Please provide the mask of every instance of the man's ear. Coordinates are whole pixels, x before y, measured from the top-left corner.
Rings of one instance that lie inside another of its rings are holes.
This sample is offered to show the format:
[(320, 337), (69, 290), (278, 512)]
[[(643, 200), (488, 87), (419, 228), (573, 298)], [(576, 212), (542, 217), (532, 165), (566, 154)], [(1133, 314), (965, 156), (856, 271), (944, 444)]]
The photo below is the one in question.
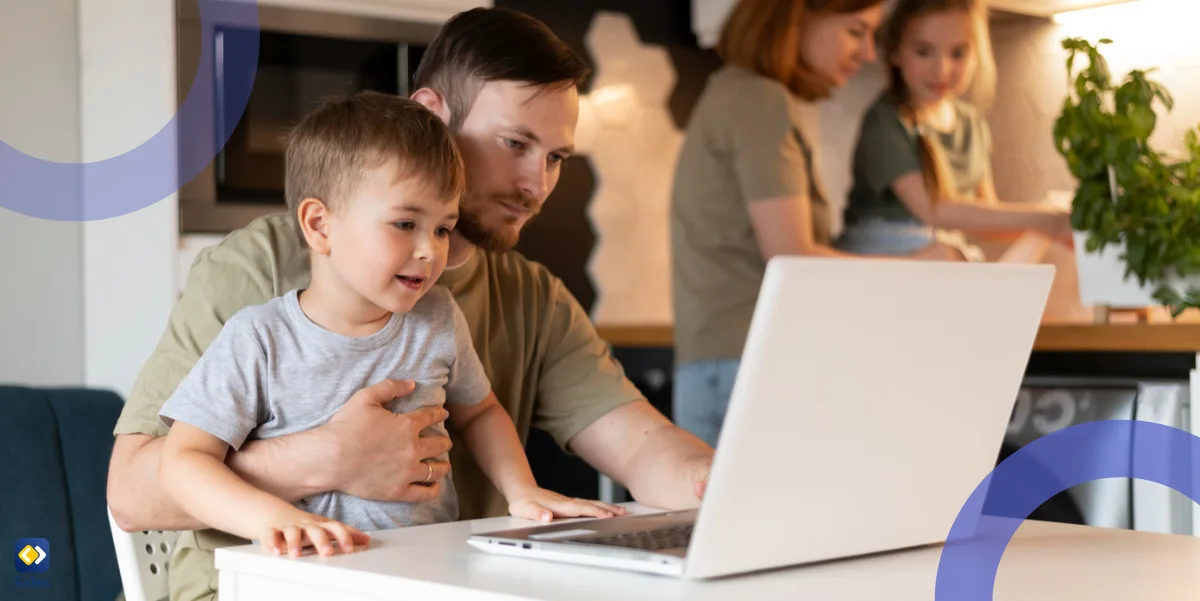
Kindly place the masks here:
[(297, 208), (297, 218), (304, 236), (312, 253), (317, 254), (329, 254), (330, 248), (328, 230), (332, 214), (328, 206), (319, 199), (310, 197), (303, 200)]
[(412, 99), (418, 102), (434, 113), (439, 116), (444, 123), (449, 124), (451, 120), (450, 110), (443, 97), (435, 91), (429, 88), (421, 88), (412, 94)]

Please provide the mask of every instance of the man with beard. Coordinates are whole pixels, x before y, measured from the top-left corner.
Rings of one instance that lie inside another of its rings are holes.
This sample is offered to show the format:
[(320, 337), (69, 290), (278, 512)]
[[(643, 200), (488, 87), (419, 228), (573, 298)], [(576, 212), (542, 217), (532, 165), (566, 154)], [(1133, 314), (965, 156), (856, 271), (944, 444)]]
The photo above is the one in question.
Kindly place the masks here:
[[(534, 425), (550, 434), (560, 446), (624, 485), (639, 502), (666, 508), (696, 507), (707, 475), (713, 450), (660, 415), (628, 380), (581, 307), (562, 283), (543, 267), (509, 250), (556, 185), (562, 164), (572, 151), (578, 112), (578, 90), (590, 68), (542, 23), (518, 12), (499, 8), (470, 10), (450, 20), (427, 51), (415, 78), (414, 98), (443, 119), (453, 131), (466, 168), (467, 192), (461, 200), (459, 224), (451, 239), (448, 266), (437, 283), (449, 289), (465, 315), (473, 342), (495, 391), (524, 440)], [(213, 599), (218, 588), (212, 549), (246, 542), (200, 524), (164, 497), (156, 476), (165, 428), (159, 419), (160, 408), (233, 313), (309, 284), (309, 262), (286, 213), (260, 218), (199, 255), (163, 336), (139, 376), (117, 426), (109, 474), (108, 501), (117, 523), (125, 530), (183, 530), (169, 569), (171, 600)], [(332, 489), (367, 499), (419, 502), (438, 496), (436, 483), (451, 469), (459, 493), (462, 519), (508, 514), (504, 500), (453, 436), (421, 436), (421, 431), (446, 418), (440, 407), (394, 415), (384, 404), (413, 390), (412, 382), (385, 381), (360, 390), (324, 425), (305, 432), (249, 443), (226, 460), (236, 473), (255, 486), (292, 502)], [(450, 450), (450, 462), (431, 460)]]

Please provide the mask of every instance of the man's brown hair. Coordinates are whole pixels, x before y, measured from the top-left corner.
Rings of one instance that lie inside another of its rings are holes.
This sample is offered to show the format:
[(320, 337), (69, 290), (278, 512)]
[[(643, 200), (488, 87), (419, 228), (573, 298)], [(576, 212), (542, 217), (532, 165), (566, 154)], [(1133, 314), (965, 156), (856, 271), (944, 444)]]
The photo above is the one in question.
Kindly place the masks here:
[(723, 29), (716, 51), (723, 60), (782, 83), (795, 95), (810, 101), (826, 98), (832, 91), (833, 83), (804, 63), (801, 56), (802, 36), (813, 18), (827, 15), (853, 13), (883, 4), (884, 0), (740, 0), (729, 16)]
[(494, 81), (516, 81), (545, 89), (573, 86), (580, 88), (592, 71), (586, 62), (542, 22), (512, 8), (472, 8), (449, 19), (424, 54), (414, 77), (414, 89), (428, 88), (441, 95), (449, 109), (451, 130), (457, 131), (468, 114), (484, 84)]
[(465, 170), (452, 134), (440, 118), (418, 102), (407, 98), (370, 91), (328, 99), (301, 120), (286, 136), (285, 197), (297, 235), (305, 242), (297, 214), (300, 203), (307, 198), (319, 199), (336, 211), (340, 202), (352, 194), (366, 171), (396, 160), (401, 177), (418, 177), (434, 187), (440, 197), (447, 201), (459, 199), (465, 190)]

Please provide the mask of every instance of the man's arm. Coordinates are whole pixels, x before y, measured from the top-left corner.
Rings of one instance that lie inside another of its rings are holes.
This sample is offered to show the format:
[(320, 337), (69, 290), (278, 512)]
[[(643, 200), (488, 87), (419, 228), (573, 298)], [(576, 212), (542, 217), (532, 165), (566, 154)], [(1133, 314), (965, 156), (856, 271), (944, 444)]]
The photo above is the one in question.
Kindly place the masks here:
[[(129, 532), (141, 530), (192, 530), (208, 527), (191, 517), (167, 496), (158, 484), (158, 468), (165, 437), (154, 437), (143, 434), (123, 434), (116, 437), (112, 453), (107, 491), (108, 501), (118, 526)], [(279, 438), (248, 443), (240, 452), (231, 453), (227, 463), (244, 480), (258, 488), (291, 502), (330, 489), (329, 458), (333, 447), (319, 429)]]
[[(341, 490), (363, 498), (423, 503), (436, 497), (440, 491), (440, 481), (450, 469), (448, 462), (432, 459), (451, 450), (449, 437), (420, 435), (421, 431), (446, 419), (445, 409), (430, 407), (404, 414), (394, 414), (384, 405), (413, 391), (412, 381), (385, 380), (356, 392), (325, 426), (277, 438), (252, 441), (230, 455), (226, 463), (248, 484), (291, 502), (328, 490)], [(118, 435), (110, 462), (108, 501), (119, 527), (128, 532), (140, 530), (191, 530), (206, 527), (189, 516), (163, 492), (157, 475), (164, 439), (140, 434)], [(422, 483), (428, 473), (426, 463), (433, 468), (432, 486)]]
[(595, 468), (627, 487), (639, 502), (665, 508), (693, 507), (698, 502), (697, 487), (706, 479), (713, 452), (703, 441), (674, 425), (651, 405), (627, 377), (583, 309), (557, 278), (550, 277), (551, 297), (541, 321), (543, 339), (548, 341), (538, 386), (538, 400), (534, 412), (536, 425), (550, 434), (562, 448), (579, 456)]
[(595, 468), (626, 487), (637, 502), (667, 510), (697, 507), (711, 466), (713, 450), (699, 438), (676, 426), (644, 399), (620, 406), (589, 425), (570, 441), (569, 448)]

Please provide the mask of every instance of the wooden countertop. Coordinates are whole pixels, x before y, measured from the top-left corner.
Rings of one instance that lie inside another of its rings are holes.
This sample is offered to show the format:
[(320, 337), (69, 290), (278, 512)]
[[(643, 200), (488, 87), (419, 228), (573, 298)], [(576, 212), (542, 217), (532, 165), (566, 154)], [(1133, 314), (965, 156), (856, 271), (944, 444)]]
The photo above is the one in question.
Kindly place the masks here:
[[(1166, 324), (1153, 323), (1123, 324), (1054, 324), (1042, 325), (1033, 348), (1038, 351), (1131, 351), (1154, 352), (1200, 352), (1200, 323)], [(600, 336), (616, 347), (659, 348), (671, 348), (673, 333), (670, 325), (653, 326), (598, 326)]]

